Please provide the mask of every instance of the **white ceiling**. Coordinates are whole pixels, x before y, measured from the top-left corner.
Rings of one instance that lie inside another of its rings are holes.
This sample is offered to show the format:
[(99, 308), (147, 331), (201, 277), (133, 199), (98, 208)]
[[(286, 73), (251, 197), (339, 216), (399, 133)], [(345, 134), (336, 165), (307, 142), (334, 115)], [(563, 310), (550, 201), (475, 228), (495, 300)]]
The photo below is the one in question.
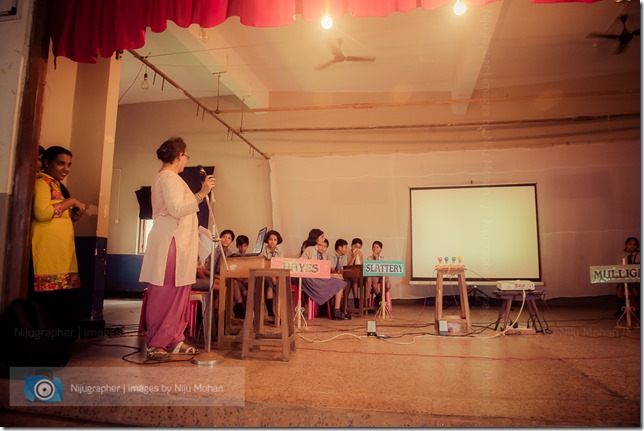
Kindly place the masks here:
[[(205, 30), (208, 36), (206, 43), (199, 40), (199, 26), (182, 29), (170, 22), (166, 32), (157, 34), (148, 32), (145, 45), (137, 51), (199, 100), (217, 96), (217, 74), (221, 72), (219, 96), (235, 95), (249, 109), (260, 110), (270, 108), (276, 95), (281, 93), (309, 95), (305, 104), (310, 108), (315, 94), (343, 94), (342, 103), (355, 104), (376, 100), (410, 100), (439, 94), (453, 101), (474, 98), (478, 91), (490, 90), (516, 97), (523, 88), (547, 87), (553, 83), (586, 81), (595, 83), (587, 91), (623, 91), (635, 81), (639, 91), (641, 38), (635, 36), (625, 53), (615, 54), (618, 44), (617, 40), (588, 38), (590, 32), (620, 33), (622, 29), (619, 15), (629, 13), (627, 26), (631, 31), (640, 28), (640, 5), (635, 1), (604, 0), (593, 4), (577, 3), (534, 4), (528, 0), (504, 0), (481, 7), (470, 7), (464, 16), (456, 16), (448, 6), (429, 11), (416, 9), (408, 13), (393, 13), (384, 18), (353, 18), (347, 15), (337, 21), (330, 30), (323, 30), (318, 22), (301, 21), (298, 16), (292, 25), (276, 28), (258, 28), (241, 25), (235, 16), (218, 26)], [(146, 67), (126, 51), (123, 56), (120, 95), (122, 104), (181, 99), (185, 95), (166, 83), (162, 91), (159, 77), (153, 86), (154, 71), (148, 70), (150, 89), (144, 92), (140, 86)], [(375, 57), (374, 61), (336, 63), (322, 69), (316, 69), (333, 58), (331, 47), (337, 46), (337, 38), (342, 38), (342, 51), (347, 56)], [(457, 117), (467, 111), (469, 103), (451, 103), (451, 113)], [(637, 76), (629, 83), (615, 82), (615, 76)], [(212, 110), (216, 109), (211, 99), (206, 103)], [(297, 109), (297, 102), (291, 102), (291, 108)]]

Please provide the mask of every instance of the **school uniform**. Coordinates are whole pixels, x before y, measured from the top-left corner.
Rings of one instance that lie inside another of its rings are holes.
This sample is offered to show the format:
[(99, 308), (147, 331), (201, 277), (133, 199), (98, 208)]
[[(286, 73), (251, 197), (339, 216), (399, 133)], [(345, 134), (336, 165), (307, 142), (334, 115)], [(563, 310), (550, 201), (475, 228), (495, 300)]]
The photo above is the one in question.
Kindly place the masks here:
[[(333, 297), (338, 292), (342, 290), (346, 285), (346, 281), (334, 277), (328, 279), (314, 278), (302, 278), (302, 290), (314, 301), (318, 304), (323, 304)], [(327, 260), (325, 255), (318, 250), (316, 246), (309, 246), (304, 251), (301, 257), (302, 259), (321, 260)]]

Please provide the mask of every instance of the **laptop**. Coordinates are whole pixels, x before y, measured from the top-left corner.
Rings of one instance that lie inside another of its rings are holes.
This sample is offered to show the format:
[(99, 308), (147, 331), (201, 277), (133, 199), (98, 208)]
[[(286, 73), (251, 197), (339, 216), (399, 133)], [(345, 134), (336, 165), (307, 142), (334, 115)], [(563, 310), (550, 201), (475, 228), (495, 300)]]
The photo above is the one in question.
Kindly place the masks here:
[(259, 256), (262, 252), (267, 231), (267, 227), (263, 227), (265, 228), (260, 229), (258, 233), (257, 238), (254, 249), (250, 252), (242, 255), (238, 253), (235, 253), (227, 257), (244, 257)]

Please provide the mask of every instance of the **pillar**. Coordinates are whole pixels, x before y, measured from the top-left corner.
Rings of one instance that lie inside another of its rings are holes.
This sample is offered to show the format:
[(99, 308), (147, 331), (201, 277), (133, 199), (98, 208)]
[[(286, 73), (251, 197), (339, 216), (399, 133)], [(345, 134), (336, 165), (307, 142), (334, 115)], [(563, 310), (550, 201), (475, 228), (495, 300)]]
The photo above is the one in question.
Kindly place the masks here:
[(93, 205), (96, 210), (93, 214), (87, 214), (74, 224), (76, 240), (76, 248), (81, 284), (82, 323), (85, 330), (100, 329), (104, 328), (103, 307), (105, 284), (109, 207), (119, 90), (120, 62), (113, 57), (99, 59), (97, 64), (78, 64), (76, 77), (69, 148), (73, 154), (71, 173), (66, 182), (71, 195), (87, 205)]

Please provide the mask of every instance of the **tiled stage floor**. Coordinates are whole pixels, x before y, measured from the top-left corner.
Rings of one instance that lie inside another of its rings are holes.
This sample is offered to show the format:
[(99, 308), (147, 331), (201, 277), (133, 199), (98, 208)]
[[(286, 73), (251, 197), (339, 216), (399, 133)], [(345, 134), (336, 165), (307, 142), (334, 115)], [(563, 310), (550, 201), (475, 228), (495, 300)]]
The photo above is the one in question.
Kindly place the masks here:
[[(109, 424), (122, 426), (189, 427), (402, 427), (568, 427), (641, 427), (641, 357), (640, 330), (616, 328), (614, 297), (548, 300), (539, 303), (551, 333), (531, 335), (502, 335), (492, 330), (499, 304), (484, 297), (471, 302), (471, 314), (476, 333), (468, 337), (434, 335), (434, 307), (421, 301), (393, 301), (394, 320), (377, 322), (377, 332), (391, 338), (365, 337), (366, 320), (374, 320), (373, 315), (340, 322), (317, 317), (306, 329), (298, 330), (297, 349), (288, 362), (282, 362), (278, 348), (263, 347), (251, 353), (249, 360), (241, 360), (241, 347), (234, 344), (213, 352), (224, 360), (208, 370), (229, 371), (243, 369), (244, 406), (100, 406), (96, 407), (43, 405), (17, 407), (8, 405), (9, 380), (0, 380), (3, 388), (0, 421), (5, 426), (105, 426)], [(68, 367), (132, 367), (154, 377), (149, 380), (168, 378), (180, 384), (203, 372), (205, 368), (186, 361), (141, 366), (121, 359), (143, 345), (142, 339), (136, 335), (141, 300), (114, 300), (105, 301), (104, 315), (108, 326), (122, 327), (124, 335), (100, 339), (83, 339), (77, 343)], [(107, 383), (119, 379), (107, 371), (101, 378)], [(142, 364), (145, 356), (140, 352), (129, 358)], [(516, 315), (520, 304), (515, 304), (512, 314)], [(452, 305), (445, 313), (457, 313)], [(524, 316), (519, 323), (526, 326)]]

